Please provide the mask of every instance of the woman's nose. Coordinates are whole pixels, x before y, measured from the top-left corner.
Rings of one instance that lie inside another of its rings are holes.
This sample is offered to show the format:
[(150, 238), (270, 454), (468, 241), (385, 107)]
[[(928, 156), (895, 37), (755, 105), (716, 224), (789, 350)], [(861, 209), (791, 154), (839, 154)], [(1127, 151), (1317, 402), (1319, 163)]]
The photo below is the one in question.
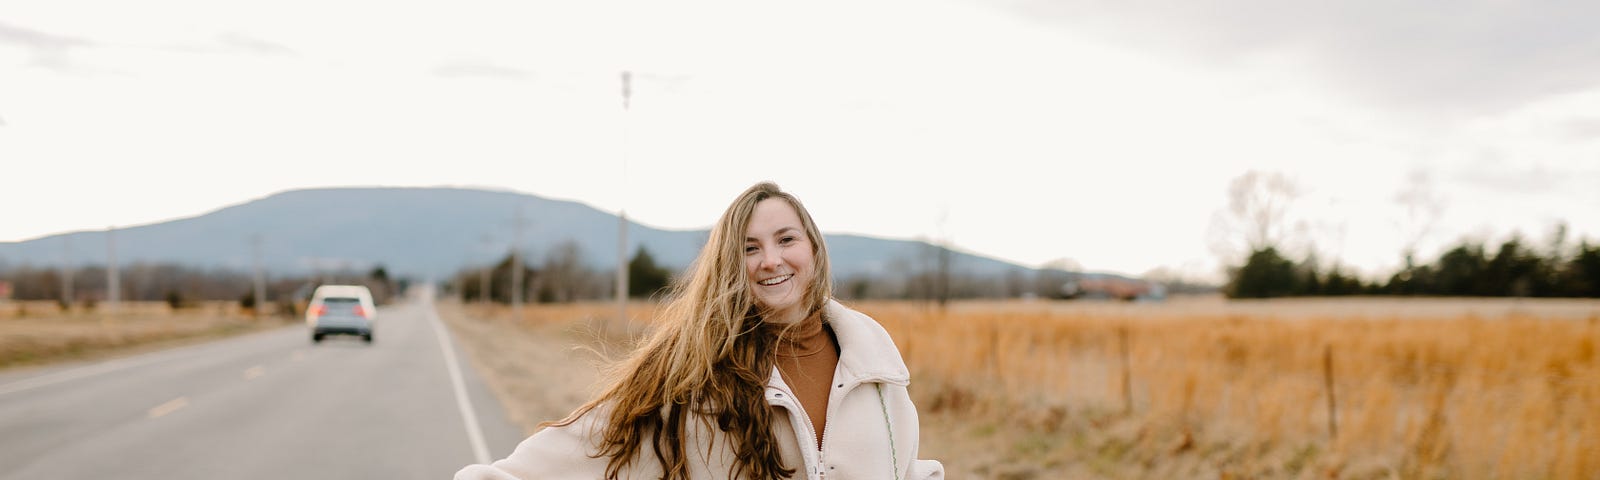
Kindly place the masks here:
[(782, 257), (776, 249), (767, 249), (763, 251), (762, 269), (775, 269), (782, 263)]

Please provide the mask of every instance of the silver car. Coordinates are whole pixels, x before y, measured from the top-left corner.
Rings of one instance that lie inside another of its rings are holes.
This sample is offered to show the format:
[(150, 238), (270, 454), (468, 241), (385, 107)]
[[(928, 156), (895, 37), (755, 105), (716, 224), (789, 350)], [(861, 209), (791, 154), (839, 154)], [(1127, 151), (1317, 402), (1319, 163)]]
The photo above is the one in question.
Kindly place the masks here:
[(378, 315), (369, 289), (360, 285), (324, 285), (316, 289), (306, 311), (306, 320), (311, 329), (311, 338), (314, 343), (320, 343), (326, 335), (351, 335), (360, 336), (369, 345), (373, 339), (373, 322)]

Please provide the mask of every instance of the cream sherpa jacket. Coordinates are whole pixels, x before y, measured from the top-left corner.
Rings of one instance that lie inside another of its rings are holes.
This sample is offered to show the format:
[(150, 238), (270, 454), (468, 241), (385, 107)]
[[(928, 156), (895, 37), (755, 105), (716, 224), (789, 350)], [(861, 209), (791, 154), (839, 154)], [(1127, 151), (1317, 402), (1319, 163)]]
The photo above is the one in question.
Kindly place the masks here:
[[(825, 314), (840, 344), (841, 352), (827, 406), (828, 410), (821, 449), (817, 448), (812, 423), (775, 368), (765, 392), (769, 404), (786, 412), (773, 426), (785, 467), (797, 470), (794, 478), (816, 480), (894, 479), (943, 480), (943, 467), (938, 461), (917, 459), (919, 433), (918, 414), (906, 391), (910, 375), (890, 336), (874, 319), (829, 300)], [(470, 465), (456, 473), (455, 480), (492, 480), (603, 479), (608, 458), (591, 458), (602, 410), (598, 408), (568, 426), (545, 428), (522, 442), (511, 455), (490, 465)], [(686, 453), (690, 456), (689, 474), (694, 479), (729, 479), (734, 452), (714, 428), (707, 430), (701, 422), (690, 420), (687, 427)], [(660, 479), (662, 471), (649, 442), (644, 442), (642, 450), (620, 479)]]

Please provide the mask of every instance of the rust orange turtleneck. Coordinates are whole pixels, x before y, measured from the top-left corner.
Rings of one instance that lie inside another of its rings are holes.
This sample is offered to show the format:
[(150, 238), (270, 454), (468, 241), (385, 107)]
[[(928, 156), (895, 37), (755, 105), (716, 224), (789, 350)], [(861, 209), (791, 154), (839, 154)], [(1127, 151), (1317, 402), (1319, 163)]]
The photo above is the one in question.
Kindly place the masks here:
[(839, 346), (830, 327), (824, 323), (820, 310), (785, 332), (776, 347), (776, 363), (782, 377), (807, 414), (814, 428), (818, 448), (820, 448), (826, 419), (828, 401), (833, 375), (839, 359)]

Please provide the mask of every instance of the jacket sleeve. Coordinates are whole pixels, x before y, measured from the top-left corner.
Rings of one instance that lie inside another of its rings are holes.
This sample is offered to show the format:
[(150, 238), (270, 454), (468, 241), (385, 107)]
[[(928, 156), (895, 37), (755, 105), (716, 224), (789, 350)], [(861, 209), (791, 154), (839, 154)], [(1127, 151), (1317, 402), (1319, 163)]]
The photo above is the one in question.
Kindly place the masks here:
[(455, 473), (454, 480), (535, 480), (558, 479), (594, 479), (603, 477), (609, 459), (592, 457), (593, 448), (592, 437), (587, 433), (591, 424), (587, 417), (569, 425), (545, 428), (526, 439), (507, 457), (488, 465), (470, 465)]
[(902, 386), (893, 388), (897, 402), (905, 407), (898, 410), (899, 423), (910, 441), (910, 450), (907, 456), (912, 459), (906, 467), (903, 478), (907, 480), (944, 480), (944, 467), (939, 461), (919, 458), (921, 428), (919, 416), (907, 390)]
[(919, 459), (913, 461), (906, 476), (907, 480), (944, 480), (944, 469), (941, 463), (935, 460)]

